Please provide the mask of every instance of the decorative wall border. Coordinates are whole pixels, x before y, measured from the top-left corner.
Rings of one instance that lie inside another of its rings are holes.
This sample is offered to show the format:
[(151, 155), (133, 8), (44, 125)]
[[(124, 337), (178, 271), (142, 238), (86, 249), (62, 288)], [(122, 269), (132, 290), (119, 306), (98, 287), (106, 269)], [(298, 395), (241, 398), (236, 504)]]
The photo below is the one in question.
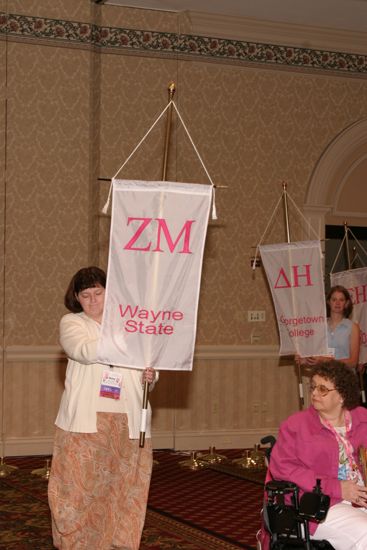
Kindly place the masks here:
[(254, 63), (271, 67), (284, 67), (337, 72), (346, 75), (367, 75), (367, 55), (307, 48), (269, 44), (194, 35), (100, 26), (94, 24), (5, 13), (0, 12), (0, 36), (21, 39), (50, 40), (54, 42), (72, 45), (86, 45), (98, 48), (105, 48), (120, 52), (156, 53), (178, 57), (187, 56), (197, 60), (216, 60), (233, 62)]

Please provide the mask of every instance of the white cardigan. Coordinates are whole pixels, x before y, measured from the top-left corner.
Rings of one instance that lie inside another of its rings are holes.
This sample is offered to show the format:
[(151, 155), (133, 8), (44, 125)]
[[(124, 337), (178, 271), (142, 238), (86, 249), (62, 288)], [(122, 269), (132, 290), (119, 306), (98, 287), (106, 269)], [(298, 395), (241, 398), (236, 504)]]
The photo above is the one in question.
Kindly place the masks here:
[[(62, 429), (70, 432), (92, 433), (97, 432), (97, 409), (102, 373), (108, 366), (96, 362), (97, 347), (100, 331), (100, 325), (83, 312), (66, 314), (60, 321), (60, 343), (69, 359), (66, 372), (65, 387), (55, 425)], [(139, 439), (143, 390), (142, 385), (142, 372), (136, 369), (116, 367), (123, 375), (121, 399), (124, 399), (124, 407), (127, 412), (130, 439)], [(146, 431), (146, 437), (151, 437), (151, 408), (148, 403)]]

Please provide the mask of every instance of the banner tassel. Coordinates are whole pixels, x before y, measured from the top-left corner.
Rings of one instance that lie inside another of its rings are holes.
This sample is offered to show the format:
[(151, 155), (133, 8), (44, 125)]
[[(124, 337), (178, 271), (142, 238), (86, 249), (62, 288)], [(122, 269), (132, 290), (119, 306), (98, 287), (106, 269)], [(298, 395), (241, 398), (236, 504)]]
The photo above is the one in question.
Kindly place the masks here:
[(213, 186), (212, 204), (212, 220), (216, 220), (218, 219), (217, 215), (215, 199), (215, 187)]
[(109, 191), (107, 200), (103, 208), (102, 207), (102, 212), (103, 214), (107, 214), (110, 202), (112, 187), (112, 183), (111, 183)]

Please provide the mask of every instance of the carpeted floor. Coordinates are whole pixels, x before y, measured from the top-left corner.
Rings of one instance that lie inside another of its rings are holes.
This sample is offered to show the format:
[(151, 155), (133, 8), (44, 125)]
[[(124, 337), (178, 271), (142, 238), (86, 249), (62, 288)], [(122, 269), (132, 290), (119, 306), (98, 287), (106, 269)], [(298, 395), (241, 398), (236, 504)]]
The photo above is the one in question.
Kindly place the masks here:
[[(260, 510), (262, 503), (264, 473), (260, 474), (262, 478), (261, 482), (258, 481), (258, 472), (254, 473), (254, 481), (225, 473), (219, 472), (211, 468), (198, 471), (192, 471), (180, 468), (179, 462), (189, 457), (177, 453), (163, 452), (154, 454), (160, 464), (154, 469), (148, 504), (150, 509), (166, 514), (171, 517), (199, 528), (229, 543), (239, 545), (243, 548), (250, 548), (256, 545), (255, 534), (260, 525)], [(237, 468), (232, 467), (231, 471), (251, 476), (248, 471), (244, 472)], [(225, 453), (232, 458), (239, 456), (238, 452), (229, 451)]]
[[(154, 467), (149, 497), (147, 515), (140, 550), (232, 550), (240, 548), (248, 550), (253, 550), (256, 545), (255, 534), (260, 524), (260, 512), (263, 489), (263, 472), (240, 471), (228, 465), (222, 472), (215, 467), (197, 471), (180, 468), (179, 462), (188, 458), (186, 455), (169, 451), (156, 451), (154, 455), (159, 464)], [(30, 473), (34, 469), (45, 465), (45, 457), (13, 457), (6, 460), (7, 464), (16, 464), (20, 468), (6, 478), (0, 479), (0, 550), (47, 550), (53, 548), (51, 536), (49, 511), (47, 501), (47, 481)], [(231, 459), (240, 456), (239, 451), (222, 451)]]

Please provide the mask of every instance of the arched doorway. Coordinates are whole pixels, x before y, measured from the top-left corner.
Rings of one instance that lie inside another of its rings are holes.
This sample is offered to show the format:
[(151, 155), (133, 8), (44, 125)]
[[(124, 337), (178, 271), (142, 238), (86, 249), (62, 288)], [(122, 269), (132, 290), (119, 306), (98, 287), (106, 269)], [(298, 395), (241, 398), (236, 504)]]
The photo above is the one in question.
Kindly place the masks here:
[(304, 206), (305, 215), (317, 233), (323, 238), (325, 234), (325, 228), (326, 224), (337, 225), (342, 225), (346, 220), (349, 226), (367, 226), (367, 117), (354, 123), (345, 129), (330, 142), (320, 157), (311, 176)]

